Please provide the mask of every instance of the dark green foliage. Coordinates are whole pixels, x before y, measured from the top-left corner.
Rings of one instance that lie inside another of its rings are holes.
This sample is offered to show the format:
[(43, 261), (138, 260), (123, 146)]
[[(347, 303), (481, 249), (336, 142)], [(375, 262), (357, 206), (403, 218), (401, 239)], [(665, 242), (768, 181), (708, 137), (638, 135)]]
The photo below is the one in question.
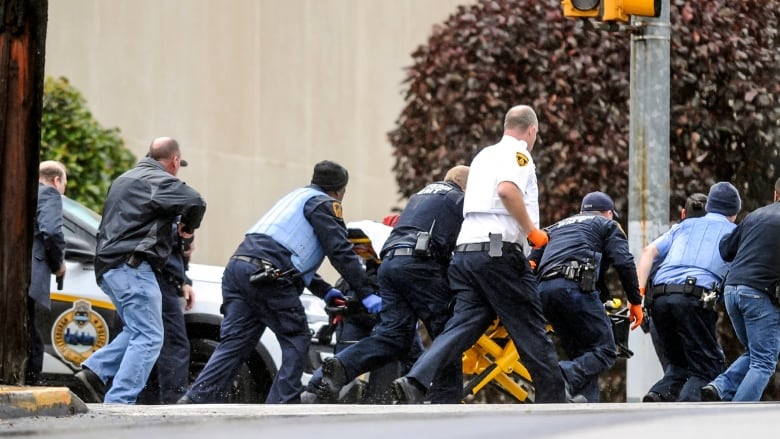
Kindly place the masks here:
[[(563, 18), (560, 0), (480, 0), (470, 7), (461, 6), (443, 25), (435, 27), (429, 41), (413, 52), (414, 64), (408, 68), (406, 104), (388, 138), (394, 147), (396, 176), (402, 197), (407, 197), (431, 180), (440, 179), (451, 165), (468, 163), (479, 149), (500, 140), (504, 114), (512, 105), (527, 104), (536, 109), (540, 122), (540, 140), (533, 151), (540, 183), (541, 224), (549, 224), (577, 211), (583, 194), (600, 189), (612, 195), (620, 212), (627, 219), (630, 35), (626, 27), (609, 30), (596, 21)], [(780, 156), (776, 143), (780, 137), (780, 51), (777, 44), (779, 0), (699, 0), (671, 0), (670, 168), (671, 186), (670, 211), (675, 221), (688, 193), (705, 192), (717, 180), (731, 181), (741, 190), (744, 214), (771, 201), (774, 182), (780, 175)], [(741, 350), (725, 318), (718, 327), (729, 361)], [(603, 377), (616, 396), (624, 386), (621, 377)], [(771, 382), (764, 398), (779, 399), (778, 386)]]
[(110, 184), (114, 178), (135, 164), (136, 160), (133, 154), (125, 147), (118, 128), (104, 129), (92, 116), (81, 93), (64, 78), (55, 79), (47, 77), (44, 84), (44, 95), (41, 134), (41, 143), (40, 154), (41, 160), (59, 160), (66, 166), (68, 173), (68, 183), (66, 195), (80, 202), (98, 212), (102, 212), (104, 198)]

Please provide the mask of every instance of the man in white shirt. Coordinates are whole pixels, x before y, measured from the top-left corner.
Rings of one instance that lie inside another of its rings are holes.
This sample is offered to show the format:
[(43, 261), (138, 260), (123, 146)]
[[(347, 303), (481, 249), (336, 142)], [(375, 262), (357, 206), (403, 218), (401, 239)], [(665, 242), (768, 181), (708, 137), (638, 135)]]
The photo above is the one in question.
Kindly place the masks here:
[(546, 322), (542, 312), (535, 276), (523, 251), (523, 244), (527, 238), (535, 248), (547, 243), (547, 235), (539, 229), (538, 189), (534, 163), (530, 153), (537, 138), (538, 120), (532, 108), (521, 104), (510, 109), (505, 117), (503, 137), (499, 143), (485, 148), (472, 160), (464, 202), (464, 219), (448, 274), (450, 285), (456, 299), (454, 311), (444, 330), (408, 373), (393, 383), (394, 398), (400, 403), (418, 403), (423, 401), (440, 366), (460, 357), (465, 350), (472, 346), (498, 316), (516, 344), (520, 357), (532, 376), (536, 391), (535, 403), (566, 403), (565, 387), (554, 346), (546, 333)]

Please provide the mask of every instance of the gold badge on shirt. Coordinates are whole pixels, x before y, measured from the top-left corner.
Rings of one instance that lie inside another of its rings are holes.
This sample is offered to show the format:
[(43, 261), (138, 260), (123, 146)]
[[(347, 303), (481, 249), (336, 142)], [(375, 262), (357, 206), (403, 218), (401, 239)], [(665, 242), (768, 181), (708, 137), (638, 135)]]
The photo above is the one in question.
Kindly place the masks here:
[(524, 153), (520, 152), (516, 152), (516, 156), (517, 162), (520, 167), (522, 167), (528, 164), (529, 163), (529, 159)]
[(343, 219), (343, 215), (342, 208), (341, 204), (338, 202), (333, 202), (332, 206), (333, 212), (336, 217), (340, 219)]

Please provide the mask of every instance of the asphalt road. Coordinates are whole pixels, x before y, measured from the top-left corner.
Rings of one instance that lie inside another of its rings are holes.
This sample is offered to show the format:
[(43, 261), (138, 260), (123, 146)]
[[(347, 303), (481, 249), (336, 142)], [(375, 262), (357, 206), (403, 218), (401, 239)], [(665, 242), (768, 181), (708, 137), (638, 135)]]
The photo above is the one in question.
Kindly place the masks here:
[(287, 406), (255, 405), (132, 406), (89, 404), (89, 413), (59, 418), (37, 417), (0, 420), (0, 437), (77, 439), (170, 438), (206, 439), (277, 438), (346, 439), (489, 438), (493, 437), (602, 439), (675, 438), (725, 438), (734, 439), (773, 435), (780, 418), (780, 403), (687, 403), (665, 404), (615, 403), (611, 404), (528, 405), (428, 405), (406, 406), (307, 405)]

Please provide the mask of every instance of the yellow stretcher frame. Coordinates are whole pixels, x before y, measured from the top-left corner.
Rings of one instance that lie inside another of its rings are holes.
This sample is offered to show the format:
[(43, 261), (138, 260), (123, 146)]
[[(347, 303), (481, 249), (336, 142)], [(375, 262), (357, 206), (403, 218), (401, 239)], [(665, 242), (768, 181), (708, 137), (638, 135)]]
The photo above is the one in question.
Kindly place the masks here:
[[(531, 376), (527, 369), (522, 363), (513, 340), (509, 335), (497, 318), (474, 345), (462, 354), (462, 368), (464, 376), (472, 376), (464, 386), (464, 396), (475, 395), (491, 383), (519, 402), (533, 402), (535, 398), (535, 390)], [(614, 337), (619, 357), (629, 358), (634, 354), (627, 348), (629, 323), (628, 308), (622, 308), (622, 303), (620, 299), (614, 298), (604, 303), (612, 325)], [(548, 333), (553, 330), (548, 324)]]

